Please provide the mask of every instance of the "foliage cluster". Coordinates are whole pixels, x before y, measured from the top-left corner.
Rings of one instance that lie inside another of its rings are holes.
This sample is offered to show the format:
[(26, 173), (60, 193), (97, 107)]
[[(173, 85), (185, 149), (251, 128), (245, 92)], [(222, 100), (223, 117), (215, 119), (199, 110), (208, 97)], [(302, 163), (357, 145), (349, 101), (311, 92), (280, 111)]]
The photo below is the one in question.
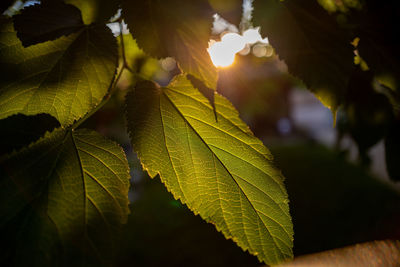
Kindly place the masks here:
[[(125, 116), (132, 145), (144, 168), (151, 177), (159, 176), (169, 192), (206, 221), (212, 223), (223, 235), (269, 265), (293, 258), (293, 229), (283, 175), (275, 166), (270, 152), (241, 119), (229, 100), (217, 93), (218, 70), (212, 65), (207, 49), (214, 12), (218, 12), (237, 22), (240, 17), (242, 1), (230, 1), (228, 6), (212, 0), (172, 1), (43, 0), (38, 4), (27, 6), (10, 17), (2, 16), (0, 23), (0, 121), (4, 143), (0, 159), (0, 227), (10, 245), (1, 258), (17, 266), (26, 264), (60, 266), (82, 263), (86, 265), (112, 265), (117, 248), (121, 225), (126, 223), (129, 212), (129, 166), (124, 152), (118, 144), (89, 129), (82, 129), (83, 123), (121, 91), (117, 85), (124, 73), (130, 75), (125, 104)], [(254, 4), (254, 24), (260, 26), (281, 59), (285, 61), (291, 74), (300, 79), (338, 117), (337, 124), (343, 133), (349, 132), (357, 143), (364, 162), (368, 163), (367, 150), (382, 138), (385, 140), (388, 171), (393, 179), (400, 180), (399, 159), (400, 109), (398, 39), (395, 23), (400, 10), (397, 1), (378, 5), (377, 1), (334, 1), (298, 0), (256, 0)], [(158, 85), (150, 75), (141, 71), (145, 62), (131, 62), (130, 49), (136, 42), (144, 55), (156, 58), (172, 57), (176, 59), (180, 72), (165, 86)], [(107, 26), (110, 21), (120, 24), (121, 34), (116, 38)], [(130, 31), (129, 35), (122, 33), (122, 21), (126, 22)], [(6, 1), (2, 3), (2, 13), (14, 1)]]

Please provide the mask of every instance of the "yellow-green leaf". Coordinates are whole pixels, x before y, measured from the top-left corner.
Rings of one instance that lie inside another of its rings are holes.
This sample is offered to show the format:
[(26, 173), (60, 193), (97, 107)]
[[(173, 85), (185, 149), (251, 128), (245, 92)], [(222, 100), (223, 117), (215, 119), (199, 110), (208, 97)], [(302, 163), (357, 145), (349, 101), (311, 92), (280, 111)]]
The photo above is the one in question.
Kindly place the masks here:
[(142, 82), (137, 85), (134, 92), (127, 96), (127, 120), (132, 142), (144, 168), (151, 177), (159, 175), (169, 191), (184, 203), (196, 214), (200, 214), (203, 219), (214, 224), (227, 238), (232, 238), (243, 250), (248, 250), (262, 261), (271, 264), (279, 262), (292, 257), (293, 233), (288, 204), (288, 197), (285, 189), (281, 172), (274, 166), (272, 156), (267, 148), (252, 133), (239, 117), (237, 112), (229, 101), (220, 95), (215, 96), (216, 121), (213, 109), (209, 102), (182, 74), (174, 79), (168, 87), (161, 88), (150, 82)]
[(1, 19), (0, 40), (0, 70), (2, 77), (0, 84), (0, 119), (19, 113), (27, 115), (33, 115), (41, 113), (47, 113), (58, 119), (62, 125), (68, 125), (81, 117), (98, 104), (107, 92), (115, 73), (117, 62), (117, 44), (110, 30), (105, 26), (89, 26), (76, 33), (61, 37), (56, 40), (34, 45), (24, 48), (17, 37), (11, 22)]

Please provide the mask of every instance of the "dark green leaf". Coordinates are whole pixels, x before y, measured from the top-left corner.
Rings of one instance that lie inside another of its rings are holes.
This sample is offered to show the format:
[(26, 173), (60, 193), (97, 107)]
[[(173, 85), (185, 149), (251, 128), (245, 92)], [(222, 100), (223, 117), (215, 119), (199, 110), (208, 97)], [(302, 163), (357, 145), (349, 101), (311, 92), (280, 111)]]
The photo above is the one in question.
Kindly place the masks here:
[(14, 27), (17, 32), (17, 36), (25, 47), (46, 41), (56, 39), (64, 35), (68, 35), (82, 28), (83, 24), (79, 9), (71, 5), (56, 1), (53, 1), (48, 3), (40, 5), (35, 5), (24, 8), (20, 14), (14, 16)]
[(47, 113), (58, 119), (61, 125), (68, 125), (81, 117), (98, 104), (104, 97), (114, 77), (117, 63), (117, 44), (110, 30), (104, 25), (84, 28), (78, 32), (54, 40), (24, 48), (15, 33), (10, 22), (3, 19), (0, 35), (0, 70), (2, 77), (0, 84), (0, 119), (19, 113), (27, 115), (33, 115), (41, 113)]
[(40, 114), (33, 116), (29, 116), (18, 114), (19, 115), (14, 115), (0, 121), (0, 140), (1, 154), (5, 153), (9, 153), (13, 150), (19, 150), (33, 142), (44, 136), (45, 132), (50, 131), (60, 126), (59, 122), (53, 117), (47, 114)]
[(357, 25), (356, 35), (360, 38), (358, 49), (361, 56), (367, 63), (370, 69), (382, 77), (389, 78), (390, 82), (390, 87), (396, 88), (399, 93), (400, 83), (400, 53), (399, 49), (400, 45), (400, 28), (397, 26), (400, 13), (400, 1), (387, 1), (383, 3), (379, 1), (366, 0), (364, 7), (361, 11), (357, 12), (351, 16), (351, 22)]
[(239, 25), (242, 15), (242, 7), (243, 1), (241, 0), (208, 0), (210, 4), (216, 13), (218, 13), (223, 18), (232, 23), (236, 25)]
[(351, 39), (346, 32), (339, 27), (334, 18), (329, 15), (315, 0), (290, 0), (286, 1), (270, 0), (256, 0), (254, 4), (254, 20), (256, 25), (260, 25), (264, 35), (268, 37), (271, 44), (275, 49), (280, 58), (284, 60), (288, 66), (289, 72), (301, 79), (309, 89), (313, 91), (322, 102), (334, 111), (343, 101), (346, 94), (347, 83), (353, 70), (353, 48), (350, 43)]
[(12, 220), (4, 226), (0, 226), (0, 230), (2, 235), (2, 242), (7, 245), (0, 252), (0, 263), (3, 266), (63, 266), (63, 260), (61, 243), (57, 234), (57, 229), (45, 213), (46, 206), (38, 201), (33, 203), (35, 207), (27, 206)]
[[(63, 262), (71, 262), (75, 260), (71, 255), (83, 253), (94, 260), (105, 262), (110, 262), (116, 246), (115, 241), (120, 225), (126, 222), (128, 212), (129, 167), (123, 151), (118, 145), (89, 130), (67, 131), (58, 128), (27, 148), (13, 154), (0, 161), (1, 180), (0, 199), (2, 203), (0, 211), (1, 217), (0, 226), (4, 226), (28, 207), (38, 214), (40, 222), (40, 216), (50, 219), (51, 223), (57, 231), (57, 236), (51, 238), (60, 239), (63, 246)], [(30, 219), (30, 214), (26, 212), (24, 221), (19, 221), (18, 231), (24, 231), (33, 223)], [(37, 239), (41, 240), (43, 232), (31, 233), (33, 240)], [(48, 231), (46, 220), (42, 226), (39, 222), (37, 228)]]
[(159, 174), (162, 181), (175, 197), (187, 205), (195, 214), (199, 214), (208, 222), (215, 224), (216, 228), (224, 234), (226, 238), (232, 238), (242, 249), (247, 250), (270, 265), (292, 257), (293, 229), (288, 207), (288, 200), (282, 174), (274, 166), (270, 152), (240, 119), (237, 112), (229, 101), (220, 95), (215, 94), (215, 108), (219, 119), (216, 123), (213, 109), (206, 98), (181, 74), (173, 80), (167, 88), (160, 88), (151, 82), (143, 82), (138, 84), (134, 92), (127, 96), (127, 120), (132, 142), (145, 170), (153, 177)]
[(184, 1), (177, 0), (169, 1), (156, 0), (158, 1), (145, 0), (143, 1), (123, 1), (123, 15), (133, 36), (143, 50), (153, 56), (160, 58), (171, 56), (175, 58), (178, 62), (183, 71), (188, 73), (203, 81), (208, 88), (216, 89), (217, 77), (217, 72), (211, 61), (210, 57), (207, 51), (208, 43), (210, 36), (213, 18), (212, 10), (206, 0)]
[(369, 71), (356, 70), (349, 81), (346, 98), (346, 102), (344, 103), (345, 119), (338, 122), (339, 127), (341, 131), (349, 133), (356, 142), (360, 152), (360, 156), (368, 161), (367, 156), (368, 149), (374, 145), (385, 136), (393, 119), (393, 113), (391, 105), (388, 99), (385, 95), (376, 92), (373, 87), (373, 74)]
[(385, 139), (385, 145), (386, 167), (389, 175), (392, 180), (396, 181), (400, 181), (400, 122), (396, 121), (389, 130), (387, 135)]

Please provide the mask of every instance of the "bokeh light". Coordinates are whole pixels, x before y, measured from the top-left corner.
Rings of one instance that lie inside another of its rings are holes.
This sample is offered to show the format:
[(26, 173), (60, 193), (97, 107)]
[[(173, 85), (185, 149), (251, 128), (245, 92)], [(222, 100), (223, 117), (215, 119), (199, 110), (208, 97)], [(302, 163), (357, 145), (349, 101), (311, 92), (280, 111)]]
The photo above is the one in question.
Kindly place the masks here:
[(227, 44), (222, 42), (212, 42), (208, 50), (210, 56), (213, 63), (216, 67), (227, 67), (233, 64), (234, 62), (236, 52)]
[(245, 55), (250, 52), (250, 48), (253, 44), (257, 44), (253, 49), (253, 54), (258, 57), (267, 56), (266, 46), (268, 43), (268, 39), (261, 36), (259, 27), (255, 28), (250, 28), (244, 31), (242, 35), (234, 32), (222, 33), (221, 40), (219, 41), (211, 40), (209, 44), (208, 52), (214, 65), (217, 67), (222, 67), (222, 68), (230, 66), (234, 63), (236, 53), (241, 53), (239, 54)]
[(166, 57), (168, 58), (161, 59), (160, 62), (162, 68), (166, 71), (171, 71), (175, 69), (176, 67), (176, 63), (175, 59), (171, 57)]

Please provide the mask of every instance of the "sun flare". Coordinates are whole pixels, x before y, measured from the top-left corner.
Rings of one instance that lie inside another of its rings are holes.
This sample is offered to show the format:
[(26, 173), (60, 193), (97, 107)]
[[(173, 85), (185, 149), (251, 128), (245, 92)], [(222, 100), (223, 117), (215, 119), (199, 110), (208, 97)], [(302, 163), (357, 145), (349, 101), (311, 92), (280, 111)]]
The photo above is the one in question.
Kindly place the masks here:
[(255, 44), (256, 43), (261, 43), (268, 44), (267, 38), (262, 38), (259, 31), (259, 28), (245, 30), (242, 35), (237, 33), (231, 32), (223, 34), (220, 41), (211, 40), (209, 44), (208, 52), (214, 65), (217, 67), (225, 68), (230, 66), (234, 63), (236, 54), (246, 48), (246, 46)]

